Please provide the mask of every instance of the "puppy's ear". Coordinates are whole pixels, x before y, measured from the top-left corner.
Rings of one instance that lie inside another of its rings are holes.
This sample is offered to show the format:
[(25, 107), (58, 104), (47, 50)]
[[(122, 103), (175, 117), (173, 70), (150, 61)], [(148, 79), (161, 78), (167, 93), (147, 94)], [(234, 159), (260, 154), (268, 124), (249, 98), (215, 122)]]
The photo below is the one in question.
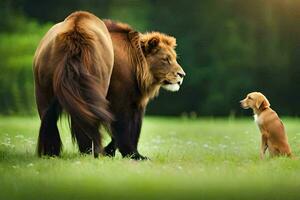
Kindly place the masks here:
[(265, 97), (264, 100), (261, 106), (263, 108), (265, 108), (270, 107), (270, 103), (269, 102)]
[(259, 109), (264, 109), (268, 107), (270, 107), (270, 103), (269, 102), (266, 98), (267, 97), (261, 96), (257, 99), (256, 104), (256, 108)]
[(146, 55), (151, 53), (158, 48), (160, 42), (160, 38), (156, 36), (155, 36), (148, 38), (143, 38), (142, 36), (141, 42), (141, 46), (144, 53)]

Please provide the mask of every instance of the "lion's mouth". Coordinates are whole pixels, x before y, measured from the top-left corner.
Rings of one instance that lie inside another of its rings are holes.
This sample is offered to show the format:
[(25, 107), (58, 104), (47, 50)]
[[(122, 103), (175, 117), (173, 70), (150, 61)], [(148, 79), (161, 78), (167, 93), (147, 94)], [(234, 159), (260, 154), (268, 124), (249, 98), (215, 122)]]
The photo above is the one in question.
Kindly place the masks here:
[(169, 81), (165, 80), (164, 82), (163, 80), (163, 85), (169, 85), (178, 84), (180, 86), (182, 84), (183, 80), (179, 81), (178, 81), (175, 83), (173, 83)]
[(182, 83), (182, 80), (175, 83), (173, 83), (169, 81), (165, 80), (164, 82), (163, 80), (163, 83), (162, 87), (166, 90), (170, 91), (175, 92), (179, 90)]
[(164, 80), (163, 83), (165, 85), (169, 85), (174, 84), (169, 81), (165, 80)]

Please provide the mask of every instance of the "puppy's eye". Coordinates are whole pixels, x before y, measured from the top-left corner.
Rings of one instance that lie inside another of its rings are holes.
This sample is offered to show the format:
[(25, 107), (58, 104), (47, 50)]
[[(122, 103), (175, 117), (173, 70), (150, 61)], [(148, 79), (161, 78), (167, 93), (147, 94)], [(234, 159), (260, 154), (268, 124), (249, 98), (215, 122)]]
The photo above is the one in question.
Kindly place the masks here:
[(249, 96), (248, 99), (252, 100), (251, 99), (253, 98)]

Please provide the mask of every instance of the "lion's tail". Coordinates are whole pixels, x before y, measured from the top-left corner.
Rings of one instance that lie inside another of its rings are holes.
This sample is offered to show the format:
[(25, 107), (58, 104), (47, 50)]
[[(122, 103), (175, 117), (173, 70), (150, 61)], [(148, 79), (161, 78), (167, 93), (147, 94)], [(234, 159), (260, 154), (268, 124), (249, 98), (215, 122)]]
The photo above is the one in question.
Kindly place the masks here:
[(60, 104), (73, 119), (80, 120), (81, 123), (92, 124), (99, 124), (97, 123), (108, 124), (112, 120), (112, 116), (108, 109), (108, 104), (104, 92), (101, 90), (99, 77), (93, 73), (97, 69), (93, 69), (94, 65), (93, 60), (95, 60), (93, 53), (94, 48), (91, 36), (83, 30), (77, 30), (75, 29), (58, 36), (57, 44), (60, 45), (60, 49), (64, 52), (64, 57), (57, 68), (54, 73), (53, 84), (54, 92)]

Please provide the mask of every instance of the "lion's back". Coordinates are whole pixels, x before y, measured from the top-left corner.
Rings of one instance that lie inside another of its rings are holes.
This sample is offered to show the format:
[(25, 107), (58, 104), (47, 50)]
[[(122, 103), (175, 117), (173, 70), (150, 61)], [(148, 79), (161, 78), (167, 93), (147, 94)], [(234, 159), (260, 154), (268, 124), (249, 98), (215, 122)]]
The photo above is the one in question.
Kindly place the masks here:
[[(66, 48), (66, 45), (70, 46), (74, 46), (74, 52), (78, 46), (77, 43), (82, 43), (79, 45), (87, 45), (93, 48), (94, 57), (97, 62), (96, 65), (102, 66), (102, 73), (110, 76), (112, 69), (114, 56), (112, 43), (110, 35), (104, 23), (96, 16), (90, 13), (82, 11), (78, 11), (71, 14), (62, 22), (55, 24), (45, 35), (42, 39), (35, 53), (33, 64), (36, 79), (40, 79), (43, 77), (52, 77), (52, 75), (59, 63), (64, 57), (67, 54), (66, 49), (73, 49), (71, 48)], [(39, 82), (45, 81), (47, 85), (52, 80), (40, 80)], [(78, 33), (76, 38), (74, 38), (74, 32)]]

